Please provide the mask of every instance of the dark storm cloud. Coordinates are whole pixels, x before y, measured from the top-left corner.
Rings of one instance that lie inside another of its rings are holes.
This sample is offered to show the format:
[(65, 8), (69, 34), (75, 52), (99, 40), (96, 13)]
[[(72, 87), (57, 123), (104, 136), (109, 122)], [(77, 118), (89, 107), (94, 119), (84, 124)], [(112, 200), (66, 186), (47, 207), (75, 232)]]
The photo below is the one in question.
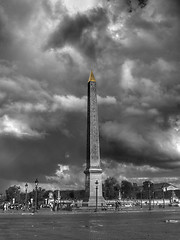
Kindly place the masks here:
[(67, 10), (65, 6), (64, 6), (62, 1), (58, 1), (56, 2), (54, 8), (52, 2), (49, 0), (44, 0), (42, 1), (41, 2), (42, 6), (46, 14), (51, 18), (55, 20), (55, 19), (59, 19), (66, 14), (67, 14)]
[(1, 0), (0, 3), (2, 12), (3, 10), (7, 16), (10, 16), (12, 21), (14, 21), (21, 25), (22, 24), (27, 24), (29, 20), (29, 19), (33, 17), (33, 13), (35, 12), (35, 8), (38, 6), (38, 2), (34, 2), (27, 0), (17, 0), (11, 1), (13, 0), (7, 0), (5, 1)]
[[(37, 36), (35, 32), (42, 36), (42, 32), (47, 28), (42, 29), (40, 26), (42, 22), (46, 23), (45, 19), (49, 17), (54, 18), (58, 17), (60, 4), (56, 6), (53, 10), (50, 7), (51, 14), (46, 10), (45, 18), (43, 10), (45, 7), (41, 7), (40, 2), (24, 1), (4, 1), (0, 3), (1, 8), (0, 21), (1, 30), (0, 33), (1, 52), (0, 69), (0, 116), (1, 152), (0, 157), (1, 171), (3, 178), (22, 181), (34, 181), (33, 178), (39, 176), (41, 181), (45, 181), (45, 175), (53, 175), (57, 168), (59, 162), (64, 162), (66, 152), (70, 145), (75, 146), (74, 142), (77, 143), (79, 141), (69, 142), (68, 131), (68, 126), (63, 125), (62, 130), (62, 119), (66, 120), (65, 113), (64, 99), (56, 103), (56, 99), (53, 90), (47, 88), (49, 79), (53, 80), (62, 76), (61, 69), (57, 71), (54, 62), (58, 60), (54, 57), (50, 63), (49, 58), (45, 59), (40, 50), (43, 44)], [(63, 89), (57, 91), (54, 80), (52, 84), (59, 95)], [(58, 139), (61, 147), (57, 145)], [(37, 41), (34, 41), (34, 37), (37, 37)], [(79, 160), (76, 155), (75, 159)], [(51, 66), (49, 71), (49, 63)], [(76, 152), (77, 146), (75, 150), (71, 150)], [(65, 145), (63, 148), (63, 141)], [(61, 149), (59, 153), (58, 149)], [(39, 40), (40, 44), (38, 47)]]
[(86, 102), (87, 84), (90, 67), (93, 67), (96, 80), (99, 103), (99, 112), (102, 160), (108, 163), (115, 162), (108, 167), (114, 172), (121, 163), (132, 168), (127, 174), (132, 175), (131, 171), (141, 169), (145, 166), (161, 177), (165, 171), (179, 167), (180, 145), (179, 131), (180, 127), (179, 118), (180, 90), (179, 79), (180, 75), (179, 60), (179, 5), (178, 1), (159, 0), (139, 1), (104, 1), (101, 7), (91, 9), (85, 12), (71, 14), (59, 0), (55, 5), (50, 1), (24, 1), (20, 0), (12, 1), (0, 1), (0, 107), (0, 166), (1, 176), (7, 179), (23, 181), (34, 181), (35, 177), (39, 176), (42, 182), (50, 178), (52, 182), (59, 175), (66, 181), (68, 177), (62, 169), (77, 168), (71, 171), (77, 175), (78, 169), (82, 170), (82, 166), (85, 162), (86, 144)]
[[(135, 12), (125, 21), (124, 25), (128, 30), (125, 46), (115, 50), (125, 60), (125, 64), (120, 63), (122, 71), (119, 68), (121, 90), (117, 97), (120, 102), (119, 109), (117, 107), (110, 111), (116, 113), (114, 120), (106, 114), (105, 120), (102, 116), (101, 130), (102, 138), (101, 150), (103, 158), (115, 159), (119, 162), (132, 163), (136, 165), (141, 165), (145, 164), (162, 168), (176, 168), (179, 164), (179, 135), (172, 125), (169, 125), (169, 119), (171, 115), (174, 120), (175, 115), (179, 113), (179, 54), (174, 54), (177, 48), (179, 49), (179, 25), (177, 11), (173, 19), (165, 16), (164, 12), (170, 10), (169, 16), (173, 15), (177, 3), (170, 3), (166, 0), (166, 8), (162, 8), (162, 2), (153, 9), (155, 1), (149, 1), (149, 3), (144, 11), (139, 11)], [(120, 21), (116, 10), (122, 3), (112, 1), (111, 9), (116, 16), (115, 20)], [(170, 37), (170, 31), (174, 35), (174, 39)], [(126, 62), (125, 56), (132, 60)], [(155, 16), (158, 18), (153, 20), (151, 16)], [(115, 88), (117, 88), (117, 81), (115, 81)], [(103, 116), (103, 109), (99, 111)], [(115, 52), (115, 56), (114, 60), (118, 58)], [(117, 30), (115, 34), (120, 34)], [(148, 15), (150, 11), (152, 15)]]
[(128, 9), (129, 12), (134, 11), (139, 7), (142, 8), (146, 6), (148, 2), (148, 0), (124, 0), (120, 1), (116, 0), (108, 0), (104, 1), (111, 5), (112, 8), (116, 8), (116, 10), (120, 11), (125, 10), (127, 11)]
[[(159, 5), (159, 9), (164, 15), (165, 16), (175, 18), (179, 18), (180, 16), (180, 2), (178, 0), (172, 1), (170, 2), (161, 0), (160, 2), (159, 0), (158, 7)], [(163, 2), (164, 2), (164, 7), (161, 7)]]
[(53, 47), (63, 47), (66, 43), (70, 43), (71, 44), (76, 43), (79, 41), (83, 31), (93, 25), (92, 24), (86, 15), (82, 15), (78, 14), (75, 18), (73, 18), (69, 16), (65, 16), (65, 17), (59, 27), (56, 31), (52, 37), (49, 41), (49, 45)]
[(4, 12), (2, 8), (0, 8), (0, 14), (1, 12), (0, 17), (0, 40), (1, 46), (0, 44), (0, 49), (2, 52), (2, 47), (3, 47), (10, 43), (10, 42), (12, 35), (10, 31), (8, 29), (8, 25), (6, 21), (6, 14), (5, 16)]
[(31, 20), (37, 16), (38, 8), (39, 10), (40, 5), (38, 2), (34, 1), (34, 2), (27, 0), (23, 1), (19, 0), (11, 1), (12, 0), (2, 1), (4, 0), (0, 1), (0, 41), (2, 44), (0, 45), (1, 57), (2, 58), (8, 59), (12, 60), (13, 58), (15, 60), (21, 50), (22, 45), (24, 44), (21, 39), (22, 36), (23, 38), (23, 30), (28, 29), (30, 22), (31, 24)]
[(62, 48), (67, 45), (71, 45), (76, 47), (81, 52), (94, 60), (102, 50), (100, 44), (101, 46), (100, 40), (103, 40), (101, 34), (105, 35), (104, 34), (105, 29), (108, 23), (108, 19), (106, 15), (106, 11), (102, 8), (97, 8), (91, 10), (85, 14), (79, 13), (75, 16), (66, 15), (53, 34), (50, 38), (46, 47), (47, 48)]
[[(21, 181), (32, 181), (38, 176), (41, 182), (45, 181), (45, 175), (49, 176), (54, 175), (56, 170), (59, 163), (66, 165), (76, 165), (80, 166), (84, 163), (85, 155), (85, 145), (83, 144), (86, 140), (84, 134), (81, 134), (87, 130), (85, 124), (86, 120), (84, 115), (77, 113), (68, 113), (62, 127), (64, 128), (57, 128), (52, 131), (51, 129), (43, 138), (32, 139), (34, 138), (26, 139), (19, 139), (15, 137), (7, 136), (3, 136), (0, 141), (1, 157), (1, 168), (0, 172), (2, 178), (7, 179), (15, 179)], [(81, 125), (78, 123), (81, 122)]]
[[(132, 123), (128, 122), (122, 124), (118, 124), (114, 122), (107, 122), (102, 126), (101, 133), (102, 134), (101, 139), (102, 144), (101, 149), (102, 157), (108, 159), (114, 159), (118, 162), (129, 164), (132, 163), (137, 166), (146, 165), (159, 168), (166, 169), (175, 169), (179, 164), (179, 155), (174, 153), (171, 148), (172, 148), (171, 144), (170, 133), (165, 134), (161, 137), (162, 133), (159, 128), (155, 129), (145, 122), (145, 117), (144, 122), (140, 121), (143, 126), (140, 130), (140, 122), (136, 124), (136, 128), (132, 126), (131, 127)], [(168, 138), (165, 140), (164, 138)]]

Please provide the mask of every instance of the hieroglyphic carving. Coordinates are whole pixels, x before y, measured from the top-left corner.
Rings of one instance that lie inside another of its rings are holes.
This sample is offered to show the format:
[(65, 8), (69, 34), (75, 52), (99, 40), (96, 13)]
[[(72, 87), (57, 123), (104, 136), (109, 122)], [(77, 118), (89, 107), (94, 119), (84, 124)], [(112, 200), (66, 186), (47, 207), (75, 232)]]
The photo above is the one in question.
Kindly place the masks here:
[(89, 155), (90, 165), (92, 167), (100, 167), (100, 160), (99, 141), (99, 137), (98, 118), (97, 102), (96, 89), (96, 82), (89, 82), (89, 99), (90, 97), (89, 106), (89, 119), (90, 117), (89, 125), (90, 139), (88, 148), (89, 146), (90, 150), (90, 157)]

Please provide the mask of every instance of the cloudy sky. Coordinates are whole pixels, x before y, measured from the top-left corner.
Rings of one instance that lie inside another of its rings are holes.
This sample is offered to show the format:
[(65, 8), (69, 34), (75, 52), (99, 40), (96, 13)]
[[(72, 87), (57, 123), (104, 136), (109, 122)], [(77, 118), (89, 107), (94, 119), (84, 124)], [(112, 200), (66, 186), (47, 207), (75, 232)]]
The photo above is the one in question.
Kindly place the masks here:
[(167, 181), (176, 185), (180, 186), (180, 18), (180, 5), (179, 0), (85, 0), (0, 0), (0, 188), (1, 192), (13, 183), (23, 187), (27, 181), (30, 187), (34, 187), (34, 181), (37, 176), (42, 187), (58, 189), (84, 189), (84, 172), (86, 159), (86, 117), (87, 83), (91, 68), (93, 70), (97, 83), (101, 153), (103, 173), (103, 180), (110, 176), (114, 176), (120, 181), (125, 179), (140, 184), (146, 179), (156, 182)]

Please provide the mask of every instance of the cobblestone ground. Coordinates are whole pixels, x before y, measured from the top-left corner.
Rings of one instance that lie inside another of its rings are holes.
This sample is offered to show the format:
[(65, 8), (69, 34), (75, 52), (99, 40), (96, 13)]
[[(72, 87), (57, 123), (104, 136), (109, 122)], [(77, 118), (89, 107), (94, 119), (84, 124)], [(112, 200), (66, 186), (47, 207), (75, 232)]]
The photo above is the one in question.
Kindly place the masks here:
[(174, 211), (144, 212), (121, 212), (91, 213), (48, 213), (39, 212), (32, 215), (24, 213), (17, 214), (5, 213), (0, 213), (0, 240), (13, 240), (17, 239), (30, 240), (35, 239), (42, 240), (46, 239), (50, 240), (83, 239), (93, 240), (97, 239), (110, 240), (147, 240), (145, 239), (154, 240), (180, 240), (180, 211)]

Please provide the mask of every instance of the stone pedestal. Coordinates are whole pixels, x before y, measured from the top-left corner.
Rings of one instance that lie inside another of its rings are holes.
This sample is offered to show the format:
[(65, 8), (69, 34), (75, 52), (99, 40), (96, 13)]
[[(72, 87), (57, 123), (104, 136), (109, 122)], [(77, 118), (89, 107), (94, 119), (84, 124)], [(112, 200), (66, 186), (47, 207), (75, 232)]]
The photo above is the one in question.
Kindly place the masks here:
[(97, 205), (100, 206), (104, 205), (105, 201), (102, 195), (102, 169), (90, 169), (86, 171), (85, 170), (86, 178), (86, 193), (85, 191), (86, 197), (86, 201), (88, 202), (88, 206), (96, 206), (96, 196), (97, 198)]

